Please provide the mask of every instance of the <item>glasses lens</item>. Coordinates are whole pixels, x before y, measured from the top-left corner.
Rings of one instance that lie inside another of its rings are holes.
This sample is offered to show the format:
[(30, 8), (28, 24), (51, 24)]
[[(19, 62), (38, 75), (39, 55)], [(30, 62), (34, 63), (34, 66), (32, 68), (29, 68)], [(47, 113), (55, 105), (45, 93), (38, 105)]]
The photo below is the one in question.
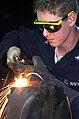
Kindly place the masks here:
[(61, 24), (59, 25), (49, 25), (48, 27), (44, 28), (50, 32), (58, 32), (56, 31), (60, 30), (61, 26)]
[(61, 25), (62, 24), (58, 25), (53, 25), (43, 24), (39, 24), (35, 26), (37, 26), (38, 29), (39, 27), (39, 30), (43, 31), (44, 29), (44, 27), (47, 31), (52, 32), (57, 32), (59, 29), (60, 31)]

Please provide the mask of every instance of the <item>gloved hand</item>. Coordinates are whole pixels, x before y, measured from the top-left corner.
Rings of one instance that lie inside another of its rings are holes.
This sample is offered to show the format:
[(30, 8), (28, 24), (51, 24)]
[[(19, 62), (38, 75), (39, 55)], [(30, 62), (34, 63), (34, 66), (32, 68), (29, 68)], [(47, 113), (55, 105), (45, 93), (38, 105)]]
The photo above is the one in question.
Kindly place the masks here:
[(34, 80), (38, 79), (41, 79), (44, 84), (46, 82), (46, 78), (47, 80), (49, 76), (49, 73), (47, 69), (45, 64), (43, 62), (39, 56), (34, 56), (32, 57), (33, 65), (34, 66), (28, 65), (25, 67), (25, 71), (24, 71), (26, 74), (31, 73), (36, 73), (36, 75), (31, 75), (31, 79), (36, 79)]
[(8, 67), (12, 69), (13, 67), (14, 62), (15, 64), (14, 57), (15, 56), (19, 57), (21, 54), (21, 49), (15, 46), (11, 47), (10, 47), (7, 53), (7, 63)]

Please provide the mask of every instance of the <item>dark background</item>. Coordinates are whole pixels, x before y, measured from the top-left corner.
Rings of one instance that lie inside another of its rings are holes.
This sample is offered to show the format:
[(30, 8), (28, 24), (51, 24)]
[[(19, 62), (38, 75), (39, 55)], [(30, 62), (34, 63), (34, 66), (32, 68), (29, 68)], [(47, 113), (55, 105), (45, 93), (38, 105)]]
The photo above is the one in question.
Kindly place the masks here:
[[(35, 0), (2, 0), (0, 3), (0, 41), (1, 41), (6, 33), (11, 30), (17, 28), (22, 25), (22, 26), (26, 26), (31, 28), (34, 20), (36, 19), (36, 16), (33, 12), (33, 1)], [(79, 19), (78, 17), (77, 24), (78, 26), (79, 24)]]
[(7, 32), (18, 27), (22, 25), (22, 26), (26, 26), (31, 28), (34, 20), (35, 20), (36, 16), (33, 12), (33, 0), (4, 0), (0, 2), (0, 42), (6, 33)]

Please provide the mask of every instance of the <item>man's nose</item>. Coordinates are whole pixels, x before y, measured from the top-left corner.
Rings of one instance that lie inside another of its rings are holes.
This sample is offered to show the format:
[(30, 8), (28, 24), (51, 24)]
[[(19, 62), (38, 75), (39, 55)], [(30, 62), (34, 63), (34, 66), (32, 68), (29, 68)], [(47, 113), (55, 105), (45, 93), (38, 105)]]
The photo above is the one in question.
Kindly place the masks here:
[(47, 37), (50, 33), (49, 31), (44, 28), (43, 31), (43, 36)]

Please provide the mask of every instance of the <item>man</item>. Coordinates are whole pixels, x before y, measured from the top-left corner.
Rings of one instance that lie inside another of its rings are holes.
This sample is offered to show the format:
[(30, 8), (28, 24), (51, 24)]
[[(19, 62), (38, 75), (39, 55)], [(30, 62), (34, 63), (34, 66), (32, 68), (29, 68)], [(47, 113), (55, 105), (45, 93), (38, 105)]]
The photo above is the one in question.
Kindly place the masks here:
[[(29, 29), (22, 27), (19, 28), (19, 30), (15, 30), (11, 32), (7, 33), (0, 45), (0, 57), (1, 65), (2, 65), (6, 66), (3, 63), (3, 58), (5, 59), (6, 53), (7, 51), (7, 63), (9, 67), (14, 63), (14, 56), (18, 56), (22, 53), (30, 59), (32, 59), (33, 56), (36, 55), (40, 56), (42, 60), (46, 66), (49, 72), (61, 81), (63, 82), (71, 88), (75, 90), (79, 91), (79, 32), (76, 26), (75, 25), (77, 18), (77, 7), (76, 0), (35, 0), (34, 5), (34, 11), (37, 15), (37, 19), (34, 23), (35, 25), (38, 29), (29, 30)], [(78, 114), (76, 118), (77, 119), (78, 119), (79, 115), (79, 114)], [(75, 105), (76, 105), (79, 107), (76, 103)]]

